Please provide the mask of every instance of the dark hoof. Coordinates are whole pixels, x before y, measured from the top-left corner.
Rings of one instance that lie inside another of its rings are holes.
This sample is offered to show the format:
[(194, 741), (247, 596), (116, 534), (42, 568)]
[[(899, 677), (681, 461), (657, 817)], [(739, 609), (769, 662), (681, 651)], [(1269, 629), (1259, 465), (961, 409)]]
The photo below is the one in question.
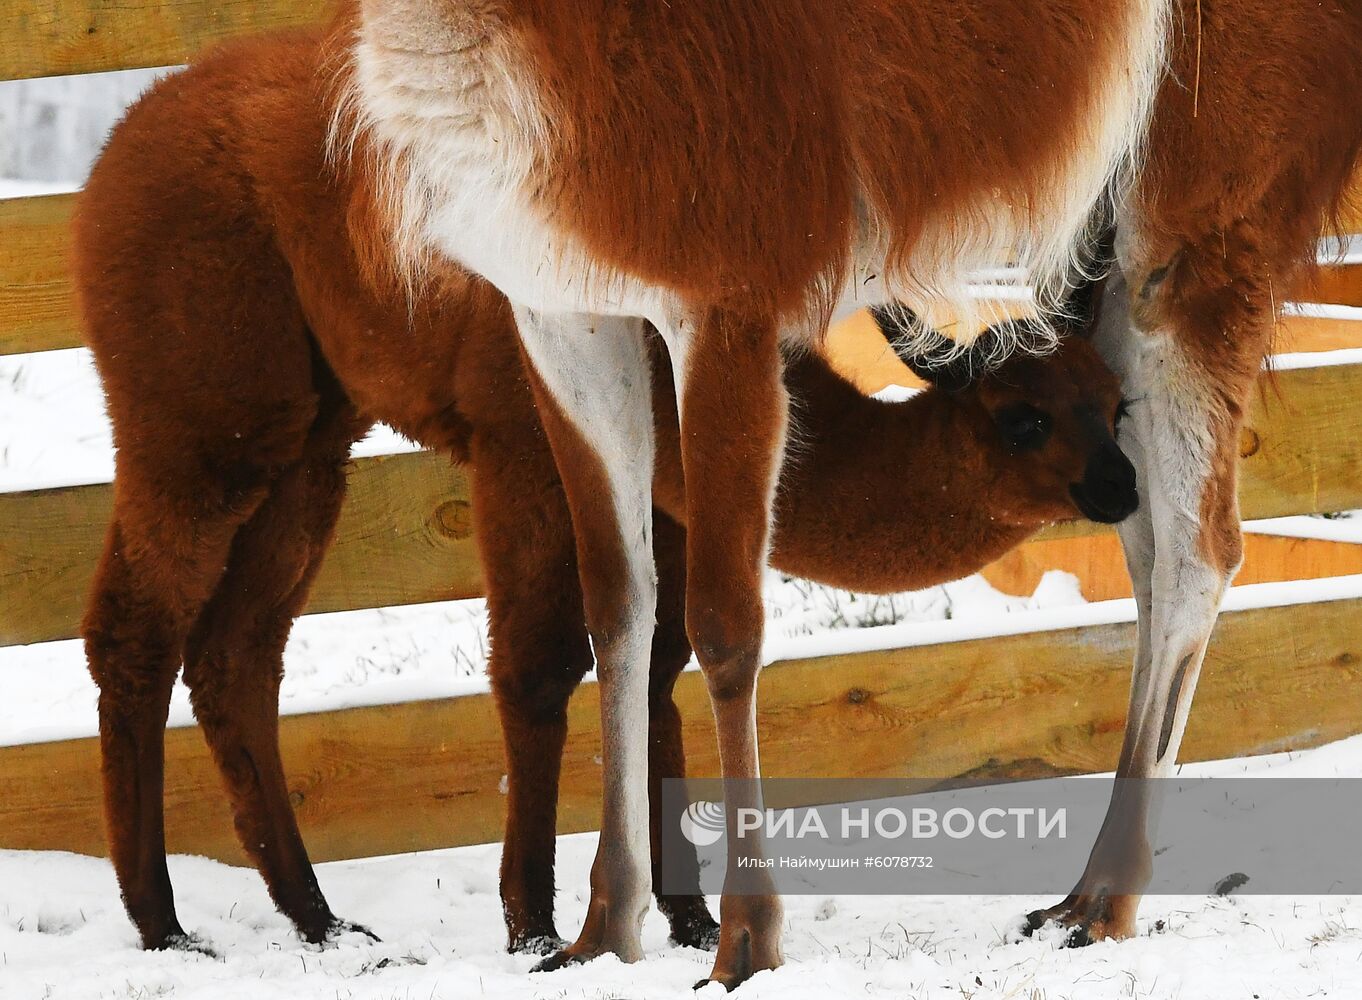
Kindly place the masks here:
[(522, 936), (511, 940), (508, 945), (508, 951), (513, 954), (528, 954), (544, 956), (549, 956), (566, 947), (567, 941), (551, 930), (545, 933)]
[(192, 954), (196, 954), (217, 960), (222, 960), (222, 956), (203, 938), (199, 934), (181, 932), (168, 935), (163, 941), (149, 947), (145, 950), (160, 951), (177, 951)]
[(568, 966), (584, 964), (593, 956), (576, 954), (565, 948), (556, 952), (534, 966), (530, 971), (536, 973), (546, 973), (558, 971)]
[(1022, 937), (1030, 938), (1043, 928), (1053, 925), (1065, 933), (1059, 944), (1060, 948), (1066, 949), (1087, 947), (1100, 941), (1124, 938), (1132, 935), (1117, 933), (1111, 918), (1111, 909), (1106, 900), (1098, 899), (1094, 905), (1062, 905), (1051, 909), (1033, 911), (1026, 916), (1019, 929)]
[(723, 987), (726, 992), (732, 993), (745, 983), (751, 974), (734, 978), (717, 977), (713, 976), (699, 980), (693, 985), (693, 990), (698, 991), (716, 983)]
[(328, 943), (334, 943), (345, 937), (353, 935), (365, 939), (366, 943), (373, 944), (381, 943), (381, 939), (367, 927), (350, 921), (335, 919), (328, 930), (326, 937)]
[(1083, 948), (1092, 945), (1095, 941), (1087, 924), (1079, 924), (1070, 928), (1060, 946), (1062, 948)]
[(1020, 929), (1021, 937), (1030, 938), (1049, 924), (1065, 929), (1065, 936), (1059, 946), (1063, 948), (1073, 948), (1086, 947), (1094, 942), (1086, 924), (1080, 923), (1066, 927), (1053, 913), (1043, 910), (1037, 910), (1030, 913), (1025, 917)]
[(315, 948), (328, 949), (336, 947), (343, 943), (358, 944), (374, 944), (381, 943), (381, 939), (369, 929), (359, 924), (333, 917), (320, 931), (300, 931), (300, 935), (307, 944)]
[(718, 948), (720, 933), (719, 925), (706, 911), (703, 914), (695, 914), (683, 921), (678, 921), (672, 925), (669, 940), (676, 946), (694, 948), (711, 952)]

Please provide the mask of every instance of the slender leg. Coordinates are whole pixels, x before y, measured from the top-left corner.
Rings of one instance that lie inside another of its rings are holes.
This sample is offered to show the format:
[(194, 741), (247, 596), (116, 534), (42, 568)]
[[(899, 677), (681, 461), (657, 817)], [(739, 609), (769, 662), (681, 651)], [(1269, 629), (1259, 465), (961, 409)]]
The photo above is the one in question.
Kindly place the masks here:
[[(680, 715), (673, 697), (676, 680), (691, 657), (691, 648), (685, 632), (686, 531), (665, 515), (655, 510), (654, 548), (658, 573), (658, 622), (653, 643), (649, 691), (649, 771), (650, 827), (654, 886), (658, 886), (661, 843), (660, 817), (662, 781), (669, 779), (683, 779), (686, 771)], [(699, 868), (693, 851), (683, 860), (696, 888), (687, 894), (656, 895), (658, 906), (669, 921), (673, 943), (710, 950), (718, 944), (718, 928), (699, 889)]]
[(593, 661), (584, 616), (570, 513), (550, 448), (539, 428), (479, 426), (471, 442), (476, 533), (486, 580), (491, 636), (490, 677), (502, 725), (507, 760), (508, 800), (500, 888), (510, 951), (548, 954), (564, 946), (554, 924), (556, 810), (570, 696)]
[(656, 610), (656, 578), (651, 552), (651, 499), (653, 444), (650, 365), (642, 321), (607, 317), (542, 315), (517, 307), (517, 324), (533, 369), (536, 395), (571, 509), (584, 606), (600, 683), (603, 748), (603, 803), (600, 844), (591, 873), (591, 899), (585, 924), (576, 942), (540, 965), (545, 971), (610, 952), (629, 962), (642, 957), (640, 931), (651, 893), (648, 820), (648, 663)]
[(175, 476), (143, 464), (134, 453), (120, 454), (114, 515), (82, 630), (91, 674), (99, 688), (99, 717), (106, 826), (111, 854), (126, 908), (146, 949), (180, 948), (208, 951), (206, 944), (185, 933), (177, 918), (166, 862), (163, 810), (164, 733), (171, 690), (179, 668), (184, 640), (193, 619), (209, 595), (226, 562), (230, 543), (240, 523), (263, 498), (263, 487), (251, 485), (228, 492), (203, 479), (189, 481), (187, 469)]
[(235, 537), (226, 573), (190, 633), (185, 650), (185, 675), (195, 712), (230, 797), (239, 841), (262, 874), (272, 898), (306, 941), (319, 944), (345, 931), (369, 932), (336, 918), (322, 894), (297, 825), (280, 756), (278, 701), (285, 643), (295, 617), (300, 613), (331, 538), (345, 490), (345, 463), (350, 445), (363, 431), (349, 405), (330, 400), (305, 445), (304, 458), (272, 480), (269, 495)]
[[(718, 952), (711, 976), (731, 989), (758, 971), (780, 966), (782, 910), (768, 874), (761, 867), (740, 867), (739, 860), (757, 861), (764, 853), (759, 839), (735, 835), (739, 809), (762, 809), (756, 723), (756, 679), (759, 671), (764, 618), (760, 583), (769, 541), (770, 514), (786, 428), (788, 402), (782, 382), (777, 330), (773, 323), (714, 310), (702, 317), (683, 353), (673, 350), (673, 363), (680, 370), (682, 458), (687, 487), (687, 631), (703, 670), (715, 716), (725, 793), (729, 851)], [(681, 340), (669, 330), (670, 343)]]
[(1070, 929), (1069, 944), (1133, 936), (1140, 892), (1151, 876), (1155, 780), (1172, 773), (1202, 663), (1223, 596), (1242, 559), (1236, 489), (1237, 446), (1244, 408), (1254, 387), (1272, 323), (1271, 289), (1246, 227), (1182, 246), (1168, 268), (1122, 262), (1132, 290), (1115, 283), (1099, 347), (1122, 376), (1133, 405), (1120, 437), (1138, 471), (1145, 508), (1121, 532), (1139, 604), (1140, 629), (1125, 739), (1111, 805), (1086, 869), (1075, 891), (1059, 905), (1030, 915), (1029, 929), (1054, 919)]

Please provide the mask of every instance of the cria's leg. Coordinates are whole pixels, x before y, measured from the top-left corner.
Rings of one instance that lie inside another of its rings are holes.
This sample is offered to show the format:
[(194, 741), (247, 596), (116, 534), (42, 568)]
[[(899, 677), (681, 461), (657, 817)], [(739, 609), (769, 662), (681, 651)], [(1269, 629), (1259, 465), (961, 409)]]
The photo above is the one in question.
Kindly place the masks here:
[[(686, 769), (680, 714), (672, 697), (677, 679), (692, 655), (685, 629), (686, 533), (675, 521), (655, 510), (654, 546), (658, 573), (658, 622), (653, 643), (649, 691), (649, 720), (650, 822), (654, 888), (660, 884), (661, 820), (661, 788), (664, 780), (684, 778)], [(718, 943), (718, 928), (699, 889), (699, 871), (694, 851), (687, 846), (688, 856), (670, 860), (675, 879), (683, 868), (694, 888), (683, 894), (657, 895), (658, 906), (669, 921), (674, 944), (712, 950)]]
[(114, 514), (82, 629), (91, 674), (99, 688), (99, 717), (106, 826), (110, 851), (126, 908), (146, 949), (180, 948), (207, 950), (205, 945), (185, 933), (177, 918), (166, 863), (163, 804), (164, 734), (170, 696), (190, 626), (214, 588), (228, 560), (231, 542), (241, 523), (251, 515), (267, 494), (266, 475), (242, 466), (214, 480), (211, 464), (200, 464), (187, 455), (145, 456), (128, 446), (119, 453)]
[(1068, 944), (1133, 936), (1139, 899), (1152, 874), (1152, 826), (1157, 780), (1172, 773), (1200, 669), (1223, 596), (1241, 560), (1236, 478), (1238, 440), (1245, 407), (1256, 382), (1272, 323), (1270, 282), (1246, 228), (1182, 247), (1170, 267), (1122, 263), (1127, 280), (1112, 280), (1097, 345), (1123, 379), (1132, 410), (1120, 430), (1121, 442), (1138, 471), (1143, 508), (1120, 529), (1139, 607), (1139, 638), (1125, 738), (1111, 805), (1082, 879), (1071, 895), (1055, 907), (1029, 915), (1028, 930), (1054, 920), (1069, 929)]
[(739, 810), (762, 808), (756, 722), (756, 691), (764, 624), (760, 577), (766, 560), (773, 495), (786, 432), (787, 398), (782, 382), (777, 330), (771, 321), (715, 310), (704, 316), (689, 337), (683, 329), (665, 330), (680, 383), (682, 456), (687, 498), (687, 631), (704, 673), (715, 716), (723, 778), (729, 850), (718, 952), (710, 978), (732, 989), (755, 973), (781, 965), (782, 908), (766, 869), (749, 864), (764, 857), (761, 839), (735, 834)]
[[(98, 687), (105, 804), (111, 855), (129, 914), (149, 949), (184, 943), (166, 870), (163, 812), (164, 730), (168, 700), (190, 630), (224, 574), (237, 533), (264, 502), (278, 473), (299, 461), (318, 415), (317, 378), (325, 367), (314, 349), (274, 234), (253, 223), (252, 205), (214, 185), (212, 163), (205, 163), (207, 188), (178, 192), (179, 201), (155, 202), (152, 174), (131, 185), (111, 179), (143, 161), (124, 148), (122, 169), (105, 162), (92, 181), (100, 197), (86, 197), (76, 256), (87, 337), (96, 356), (118, 448), (113, 520), (83, 627), (91, 673)], [(190, 202), (196, 208), (191, 226), (179, 211)], [(108, 223), (136, 217), (136, 227)]]
[(228, 793), (240, 842), (263, 876), (272, 898), (306, 942), (321, 943), (345, 931), (366, 930), (336, 919), (321, 892), (294, 816), (280, 754), (278, 702), (285, 643), (295, 617), (301, 612), (332, 535), (345, 490), (345, 465), (350, 445), (365, 429), (334, 388), (323, 403), (300, 460), (274, 477), (265, 500), (236, 535), (225, 574), (190, 633), (185, 650), (185, 675), (194, 708)]
[(600, 681), (603, 752), (603, 805), (599, 848), (591, 872), (591, 899), (585, 924), (576, 942), (540, 965), (545, 971), (610, 952), (629, 962), (642, 958), (640, 931), (651, 893), (648, 820), (648, 667), (656, 610), (656, 579), (651, 550), (653, 438), (650, 365), (642, 321), (607, 317), (542, 315), (517, 307), (516, 319), (535, 374), (536, 394), (571, 509), (585, 612)]
[(471, 440), (475, 525), (486, 584), (491, 636), (490, 677), (502, 727), (507, 763), (507, 819), (501, 863), (500, 889), (510, 951), (548, 954), (564, 946), (554, 923), (556, 812), (570, 696), (593, 661), (584, 617), (571, 518), (553, 456), (538, 426), (478, 426)]
[[(90, 672), (99, 688), (99, 713), (106, 834), (126, 909), (146, 949), (182, 948), (208, 950), (185, 933), (177, 917), (166, 861), (163, 806), (164, 733), (171, 691), (180, 663), (180, 652), (193, 598), (165, 593), (153, 580), (164, 569), (146, 567), (146, 560), (129, 551), (129, 532), (115, 514), (95, 581), (94, 595), (83, 628)], [(183, 568), (168, 571), (176, 583), (192, 574), (199, 579), (199, 599), (204, 599), (202, 581), (211, 578), (210, 560), (225, 560), (231, 529), (227, 528), (211, 547), (190, 554)]]

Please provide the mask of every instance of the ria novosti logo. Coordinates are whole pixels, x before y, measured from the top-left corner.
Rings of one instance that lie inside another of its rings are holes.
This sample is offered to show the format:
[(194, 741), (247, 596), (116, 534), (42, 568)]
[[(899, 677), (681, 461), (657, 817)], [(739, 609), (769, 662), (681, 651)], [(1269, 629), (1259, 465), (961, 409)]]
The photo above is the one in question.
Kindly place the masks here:
[(722, 803), (707, 801), (698, 801), (689, 805), (680, 817), (680, 824), (683, 836), (692, 844), (701, 848), (711, 846), (724, 836), (725, 828), (724, 808)]
[[(847, 842), (853, 840), (964, 840), (979, 836), (987, 840), (1024, 840), (1067, 839), (1067, 808), (991, 807), (980, 810), (958, 807), (942, 810), (926, 807), (907, 809), (846, 804), (825, 816), (821, 809), (808, 807), (777, 810), (742, 808), (736, 814), (736, 836), (741, 840), (753, 834), (762, 839), (817, 840)], [(724, 805), (718, 802), (700, 800), (690, 804), (680, 816), (682, 835), (696, 847), (704, 848), (716, 844), (726, 833)]]

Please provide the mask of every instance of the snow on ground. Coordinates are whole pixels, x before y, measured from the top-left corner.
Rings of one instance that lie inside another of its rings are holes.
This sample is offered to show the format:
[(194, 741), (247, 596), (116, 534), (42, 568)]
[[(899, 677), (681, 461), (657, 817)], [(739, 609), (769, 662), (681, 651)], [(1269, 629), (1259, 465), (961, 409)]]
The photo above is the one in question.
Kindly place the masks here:
[[(181, 921), (207, 939), (221, 957), (142, 952), (122, 910), (110, 865), (102, 860), (57, 853), (0, 852), (0, 995), (8, 1000), (76, 998), (250, 998), (254, 1000), (395, 1000), (468, 997), (576, 1000), (686, 998), (709, 967), (709, 954), (667, 945), (665, 921), (651, 912), (645, 926), (645, 960), (629, 967), (612, 958), (550, 974), (530, 974), (533, 958), (506, 955), (497, 889), (498, 846), (485, 846), (319, 866), (319, 880), (337, 912), (376, 931), (382, 944), (351, 938), (323, 952), (301, 944), (272, 906), (256, 873), (192, 857), (171, 859)], [(1153, 897), (1144, 902), (1137, 939), (1063, 951), (1051, 933), (1038, 940), (1017, 940), (1012, 930), (1020, 914), (1054, 900), (1029, 897), (805, 897), (786, 899), (786, 967), (754, 978), (737, 996), (791, 1000), (862, 997), (985, 1000), (1113, 1000), (1120, 998), (1239, 1000), (1362, 996), (1362, 902), (1346, 897)], [(1184, 768), (1183, 775), (1362, 777), (1362, 737), (1314, 751)], [(594, 834), (559, 839), (559, 931), (573, 934), (584, 916)], [(699, 997), (724, 996), (714, 985)]]

